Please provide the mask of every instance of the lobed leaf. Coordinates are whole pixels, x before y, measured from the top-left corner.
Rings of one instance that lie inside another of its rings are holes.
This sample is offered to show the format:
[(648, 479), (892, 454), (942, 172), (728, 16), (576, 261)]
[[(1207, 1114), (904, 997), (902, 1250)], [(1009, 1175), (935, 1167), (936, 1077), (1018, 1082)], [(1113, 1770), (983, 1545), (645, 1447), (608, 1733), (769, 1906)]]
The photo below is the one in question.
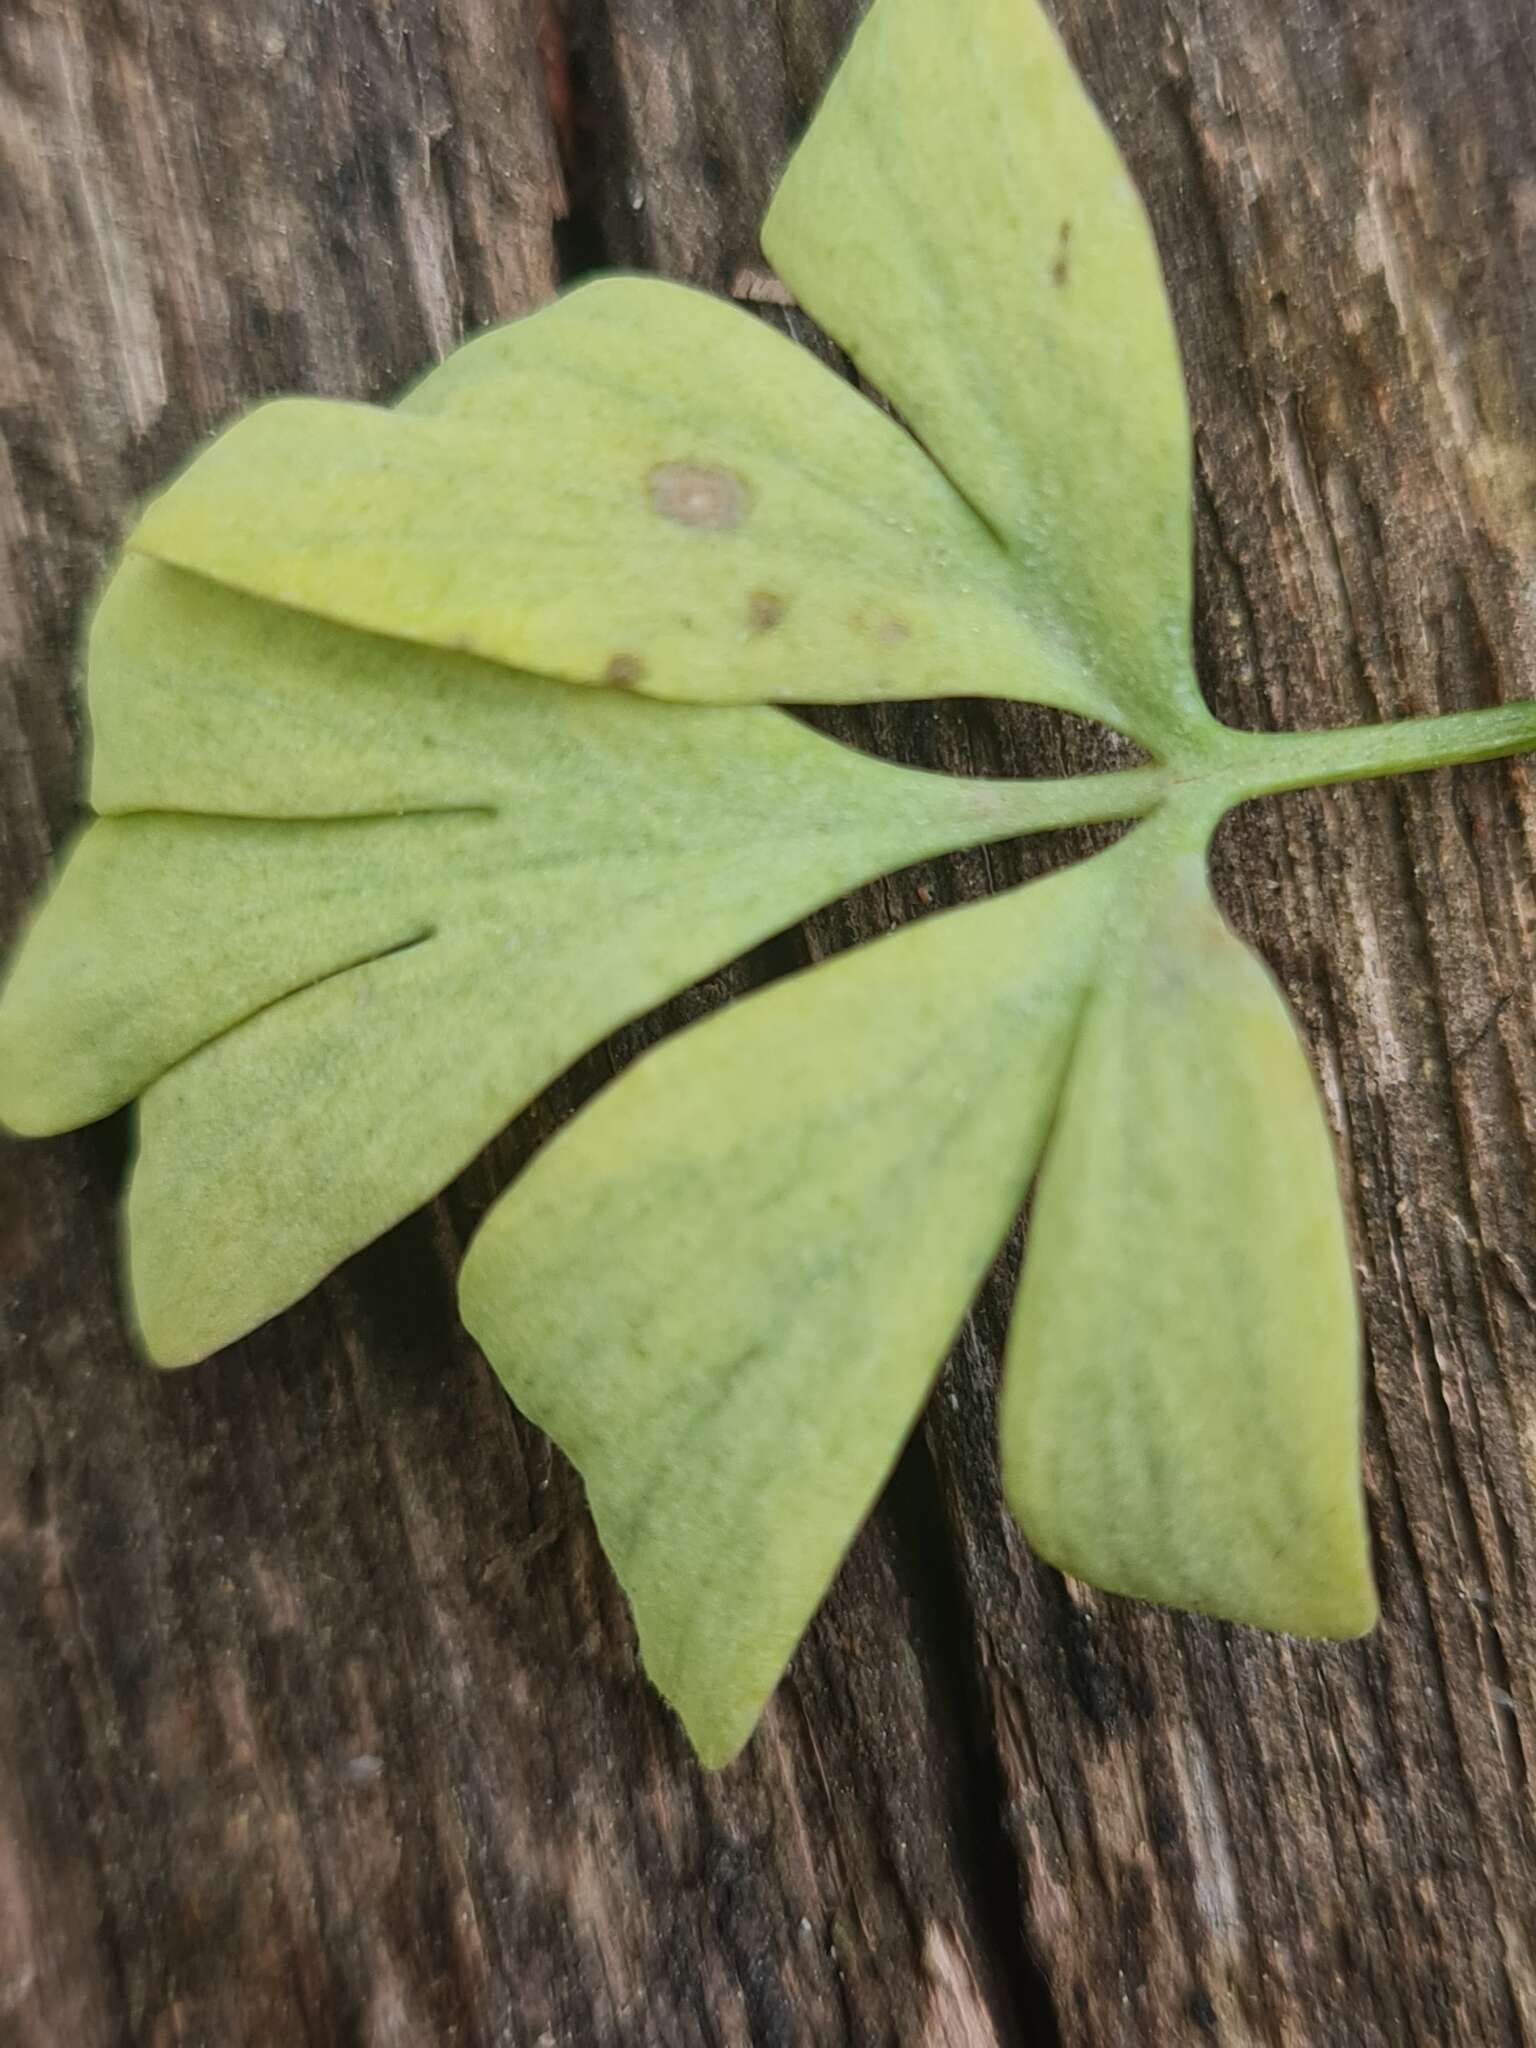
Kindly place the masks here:
[(565, 681), (625, 686), (652, 696), (714, 702), (822, 702), (986, 694), (1021, 697), (1115, 722), (1120, 710), (1054, 620), (1020, 601), (1004, 550), (907, 434), (809, 354), (727, 303), (655, 280), (615, 278), (592, 284), (465, 347), (394, 409), (290, 398), (263, 406), (223, 434), (144, 514), (131, 544), (150, 555), (256, 595), (376, 632), (464, 651)]
[(934, 852), (1050, 822), (1067, 785), (961, 782), (899, 769), (844, 749), (771, 710), (662, 707), (619, 692), (577, 691), (459, 656), (363, 635), (132, 559), (107, 592), (92, 630), (93, 794), (113, 814), (87, 827), (15, 963), (0, 1006), (0, 1116), (18, 1131), (57, 1131), (144, 1095), (127, 1227), (136, 1312), (149, 1353), (166, 1365), (199, 1358), (285, 1307), (351, 1252), (428, 1199), (573, 1058), (625, 1021), (861, 880)]
[(745, 1739), (897, 1453), (978, 1285), (1018, 1210), (1050, 1121), (1104, 913), (1126, 855), (1123, 847), (1029, 888), (930, 919), (746, 999), (650, 1052), (556, 1138), (486, 1218), (462, 1268), (461, 1313), (517, 1403), (582, 1470), (602, 1542), (632, 1603), (646, 1665), (709, 1764), (726, 1762)]
[(1075, 649), (1116, 709), (1109, 719), (1160, 753), (1197, 746), (1211, 724), (1194, 678), (1190, 652), (1191, 540), (1189, 432), (1179, 360), (1152, 234), (1127, 172), (1042, 10), (1028, 0), (876, 0), (773, 202), (763, 230), (764, 250), (807, 308), (902, 411), (934, 458), (1010, 550), (1021, 604), (1040, 631)]
[(1253, 786), (1203, 705), (1190, 668), (1189, 443), (1175, 346), (1146, 217), (1047, 20), (1028, 0), (876, 0), (764, 227), (768, 255), (933, 453), (802, 352), (737, 310), (653, 280), (607, 279), (464, 347), (390, 410), (285, 399), (235, 425), (149, 508), (94, 623), (90, 659), (94, 820), (77, 838), (0, 996), (0, 1115), (20, 1131), (58, 1130), (142, 1097), (128, 1224), (136, 1316), (153, 1357), (186, 1363), (253, 1327), (442, 1186), (521, 1105), (610, 1030), (855, 883), (932, 853), (1060, 823), (1143, 813), (1169, 793), (1157, 769), (1080, 784), (960, 784), (871, 762), (758, 705), (994, 693), (1063, 707), (1116, 725), (1206, 788), (1069, 874), (925, 923), (738, 1004), (646, 1057), (555, 1140), (487, 1219), (463, 1268), (463, 1311), (513, 1396), (578, 1462), (652, 1669), (710, 1763), (739, 1748), (875, 1494), (1045, 1150), (1001, 1401), (1005, 1489), (1041, 1553), (1098, 1585), (1278, 1628), (1348, 1636), (1376, 1614), (1359, 1485), (1359, 1359), (1348, 1248), (1323, 1118), (1280, 994), (1215, 912), (1202, 861), (1214, 811)]
[(1005, 1489), (1030, 1540), (1049, 1561), (1100, 1587), (1302, 1635), (1353, 1636), (1377, 1618), (1360, 1485), (1360, 1348), (1348, 1243), (1325, 1118), (1283, 998), (1263, 965), (1225, 926), (1210, 896), (1199, 850), (1144, 864), (1106, 947), (1034, 1202), (1026, 1260), (1007, 1356), (1001, 1420)]

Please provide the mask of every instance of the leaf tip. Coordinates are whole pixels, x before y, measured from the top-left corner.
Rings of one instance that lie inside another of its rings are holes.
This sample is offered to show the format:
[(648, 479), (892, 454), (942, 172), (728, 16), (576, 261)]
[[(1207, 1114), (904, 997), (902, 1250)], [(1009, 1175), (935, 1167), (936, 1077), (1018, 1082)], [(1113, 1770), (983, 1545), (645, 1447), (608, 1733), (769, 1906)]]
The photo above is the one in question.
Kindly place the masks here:
[(170, 1373), (200, 1363), (209, 1355), (209, 1348), (200, 1344), (184, 1329), (179, 1326), (175, 1317), (146, 1310), (140, 1293), (134, 1290), (128, 1303), (128, 1318), (137, 1349), (144, 1362), (158, 1372)]
[(1332, 1572), (1310, 1587), (1298, 1590), (1294, 1610), (1288, 1619), (1269, 1624), (1288, 1634), (1323, 1641), (1353, 1641), (1371, 1634), (1380, 1620), (1380, 1603), (1367, 1543), (1362, 1537), (1357, 1556), (1338, 1558)]
[(172, 1262), (163, 1256), (148, 1258), (141, 1243), (135, 1241), (131, 1204), (125, 1221), (124, 1280), (124, 1310), (136, 1347), (143, 1360), (158, 1372), (169, 1372), (200, 1364), (242, 1332), (218, 1328), (217, 1294), (200, 1286), (176, 1285)]
[(83, 1116), (78, 1087), (72, 1092), (67, 1079), (61, 1083), (49, 1060), (54, 1041), (46, 1032), (29, 1027), (27, 1019), (8, 1016), (0, 999), (0, 1129), (18, 1138), (33, 1139), (59, 1136), (107, 1112), (103, 1107)]
[(44, 1094), (34, 1092), (10, 1065), (8, 1048), (0, 1038), (0, 1130), (18, 1139), (35, 1139), (55, 1136), (72, 1127), (71, 1121), (64, 1120), (48, 1105)]
[(1275, 1556), (1266, 1534), (1233, 1526), (1205, 1547), (1186, 1547), (1182, 1557), (1172, 1557), (1163, 1533), (1153, 1532), (1141, 1560), (1135, 1562), (1120, 1543), (1083, 1532), (1075, 1537), (1047, 1526), (1014, 1461), (1004, 1458), (1003, 1485), (1008, 1506), (1042, 1561), (1069, 1577), (1112, 1594), (1282, 1636), (1321, 1642), (1349, 1642), (1371, 1634), (1380, 1619), (1380, 1605), (1363, 1518), (1351, 1530), (1330, 1530), (1324, 1521), (1298, 1532), (1297, 1550), (1290, 1559)]
[(678, 1717), (701, 1768), (713, 1774), (725, 1770), (741, 1755), (755, 1728), (755, 1720), (744, 1729), (711, 1718), (685, 1717), (680, 1712)]

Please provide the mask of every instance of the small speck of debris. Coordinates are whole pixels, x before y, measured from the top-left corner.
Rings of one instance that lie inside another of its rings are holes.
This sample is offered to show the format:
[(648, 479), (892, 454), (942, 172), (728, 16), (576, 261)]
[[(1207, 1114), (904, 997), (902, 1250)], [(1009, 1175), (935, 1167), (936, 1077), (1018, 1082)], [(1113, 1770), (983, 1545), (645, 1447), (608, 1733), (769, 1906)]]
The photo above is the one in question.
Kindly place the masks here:
[(644, 663), (636, 654), (616, 654), (608, 664), (604, 674), (604, 682), (617, 687), (630, 687), (640, 683), (646, 672)]
[(344, 1769), (348, 1780), (355, 1784), (369, 1783), (378, 1778), (384, 1770), (384, 1761), (378, 1754), (364, 1753), (351, 1758)]
[(734, 528), (745, 520), (751, 504), (750, 490), (742, 477), (730, 469), (687, 463), (663, 463), (649, 471), (648, 485), (652, 507), (661, 515), (683, 526), (719, 530)]
[(1197, 1988), (1188, 1996), (1187, 2011), (1192, 2022), (1203, 2031), (1215, 2032), (1218, 2022), (1218, 2014), (1210, 1996), (1201, 1988)]
[(773, 630), (783, 621), (787, 608), (786, 600), (777, 593), (759, 590), (751, 593), (747, 605), (749, 626), (752, 634), (763, 634)]
[(735, 300), (790, 308), (796, 306), (797, 301), (782, 280), (769, 271), (748, 266), (742, 266), (731, 281), (730, 294)]

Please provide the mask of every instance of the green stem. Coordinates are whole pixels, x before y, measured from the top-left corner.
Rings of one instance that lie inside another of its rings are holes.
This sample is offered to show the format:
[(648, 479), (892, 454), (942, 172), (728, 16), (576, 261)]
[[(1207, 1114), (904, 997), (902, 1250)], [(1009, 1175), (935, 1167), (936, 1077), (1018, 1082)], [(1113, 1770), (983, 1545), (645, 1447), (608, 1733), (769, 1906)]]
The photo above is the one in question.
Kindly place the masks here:
[(1125, 770), (1081, 775), (1059, 779), (975, 780), (969, 785), (984, 838), (990, 839), (1143, 817), (1158, 809), (1170, 791), (1168, 773), (1161, 767), (1148, 766)]
[(1460, 713), (1411, 719), (1379, 725), (1303, 733), (1258, 733), (1229, 731), (1211, 767), (1187, 779), (1216, 781), (1230, 791), (1231, 802), (1292, 790), (1486, 760), (1536, 750), (1536, 702), (1523, 702)]
[(1108, 821), (1146, 817), (1173, 797), (1194, 796), (1208, 811), (1212, 827), (1223, 811), (1242, 801), (1288, 791), (1486, 760), (1536, 750), (1536, 701), (1370, 726), (1301, 733), (1257, 733), (1219, 727), (1220, 739), (1182, 766), (1153, 766), (1053, 780), (976, 781), (969, 786), (979, 840)]

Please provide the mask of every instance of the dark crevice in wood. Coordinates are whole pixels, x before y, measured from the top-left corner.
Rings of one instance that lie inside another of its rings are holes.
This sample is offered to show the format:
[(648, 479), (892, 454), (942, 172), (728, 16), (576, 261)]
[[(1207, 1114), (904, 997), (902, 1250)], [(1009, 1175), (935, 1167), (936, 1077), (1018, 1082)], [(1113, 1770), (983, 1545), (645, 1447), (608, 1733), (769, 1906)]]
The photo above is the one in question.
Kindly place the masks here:
[(999, 2040), (1029, 2048), (1059, 2048), (1063, 2035), (1049, 1979), (1028, 1945), (1026, 1903), (1028, 1877), (1007, 1826), (1008, 1792), (976, 1653), (976, 1618), (925, 1432), (919, 1428), (906, 1447), (886, 1492), (885, 1509), (900, 1546), (899, 1568), (928, 1678), (931, 1709), (944, 1723), (951, 1769), (944, 1788), (957, 1860), (982, 1935)]
[(596, 270), (641, 268), (631, 247), (628, 224), (634, 213), (635, 177), (645, 151), (631, 132), (631, 114), (620, 82), (614, 36), (621, 31), (610, 0), (556, 0), (564, 42), (564, 85), (566, 100), (563, 145), (567, 190), (566, 218), (556, 223), (556, 248), (562, 285), (567, 286)]
[(562, 286), (569, 286), (589, 274), (613, 266), (606, 221), (606, 189), (611, 174), (610, 155), (613, 140), (599, 112), (594, 94), (591, 59), (585, 44), (569, 37), (561, 10), (546, 5), (545, 21), (560, 23), (547, 32), (562, 37), (558, 74), (560, 96), (554, 113), (566, 183), (566, 212), (553, 224), (557, 269)]

